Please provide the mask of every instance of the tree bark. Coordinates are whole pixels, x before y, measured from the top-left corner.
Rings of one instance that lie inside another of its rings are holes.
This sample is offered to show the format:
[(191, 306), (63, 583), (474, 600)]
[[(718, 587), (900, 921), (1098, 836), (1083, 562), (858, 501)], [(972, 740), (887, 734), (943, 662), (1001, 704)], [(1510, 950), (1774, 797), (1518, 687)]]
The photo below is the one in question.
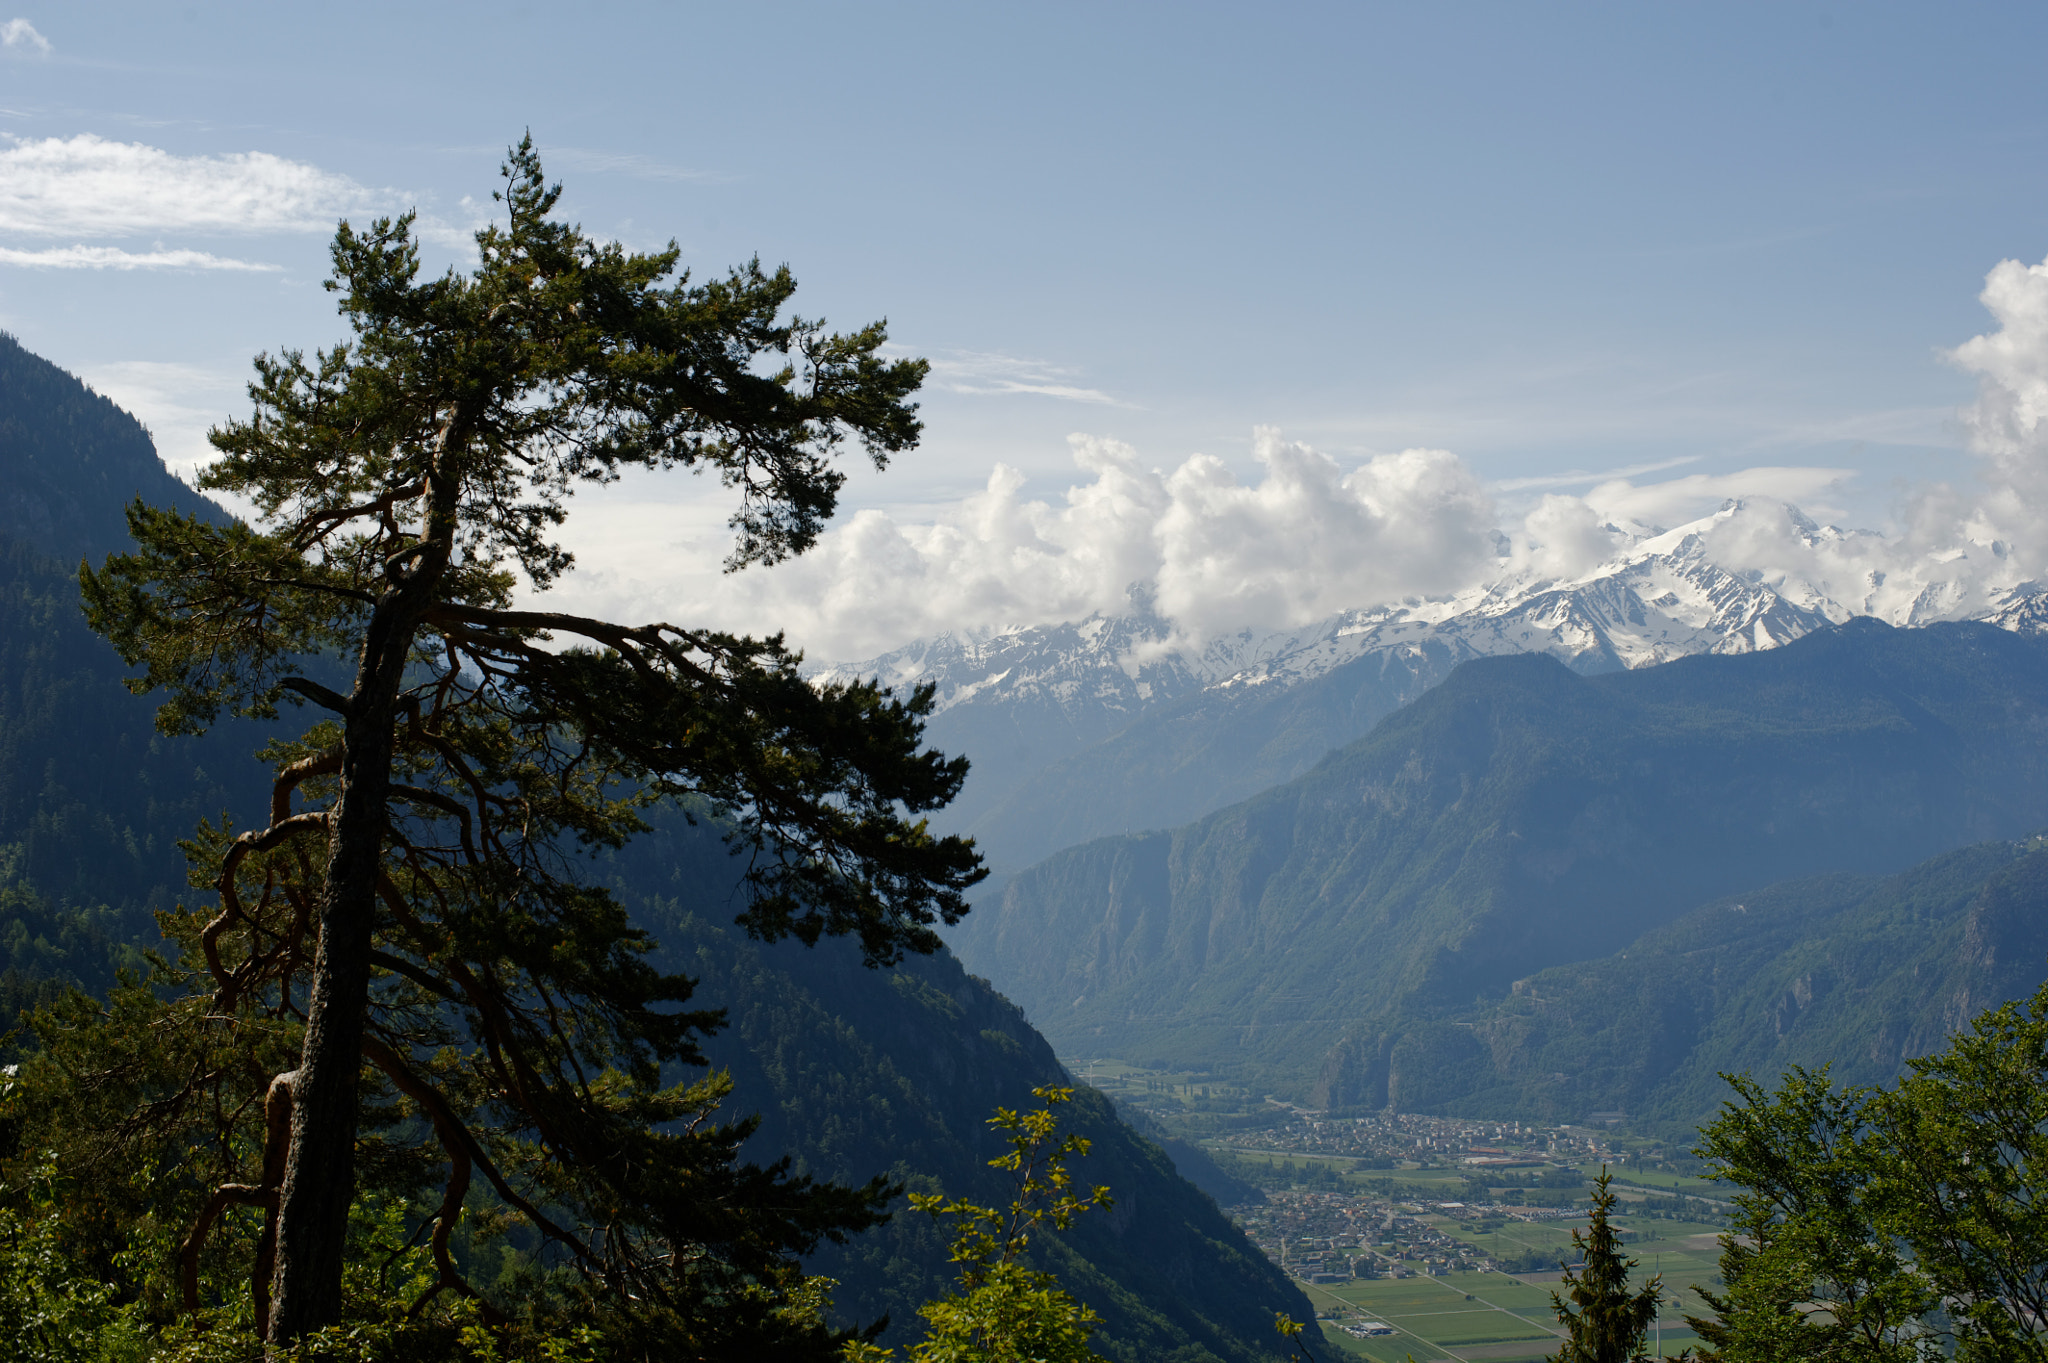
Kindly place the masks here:
[(319, 935), (300, 1063), (293, 1086), (294, 1118), (279, 1205), (269, 1342), (274, 1348), (341, 1320), (348, 1214), (353, 1196), (358, 1087), (395, 734), (396, 707), (414, 637), (450, 555), (458, 487), (451, 465), (457, 444), (452, 421), (437, 440), (428, 516), (412, 567), (393, 566), (392, 581), (372, 611), (344, 724), (340, 777), (343, 788), (332, 821), (329, 862), (317, 913)]

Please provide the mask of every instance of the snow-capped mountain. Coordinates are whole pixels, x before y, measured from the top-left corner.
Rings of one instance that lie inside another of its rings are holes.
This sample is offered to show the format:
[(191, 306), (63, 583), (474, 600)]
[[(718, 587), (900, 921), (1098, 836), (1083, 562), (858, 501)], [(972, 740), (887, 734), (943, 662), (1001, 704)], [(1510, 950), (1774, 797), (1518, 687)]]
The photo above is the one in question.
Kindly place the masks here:
[(1582, 673), (1636, 668), (1698, 653), (1739, 653), (1772, 648), (1856, 615), (1877, 614), (1908, 626), (1968, 614), (2027, 633), (2048, 627), (2048, 590), (2026, 582), (1975, 613), (1941, 580), (1887, 584), (1882, 570), (1857, 570), (1860, 533), (1823, 526), (1774, 503), (1809, 562), (1833, 565), (1833, 580), (1817, 582), (1790, 572), (1735, 571), (1714, 560), (1716, 536), (1740, 530), (1748, 505), (1732, 500), (1711, 516), (1678, 528), (1635, 536), (1609, 562), (1573, 580), (1541, 579), (1505, 564), (1501, 580), (1453, 596), (1344, 612), (1300, 628), (1242, 632), (1197, 643), (1184, 639), (1135, 588), (1129, 612), (1070, 623), (937, 636), (859, 663), (822, 667), (819, 677), (875, 677), (895, 687), (930, 682), (936, 689), (935, 744), (970, 756), (975, 772), (945, 823), (974, 832), (999, 869), (1015, 869), (1072, 842), (1126, 829), (1169, 826), (1291, 777), (1474, 657), (1546, 651)]

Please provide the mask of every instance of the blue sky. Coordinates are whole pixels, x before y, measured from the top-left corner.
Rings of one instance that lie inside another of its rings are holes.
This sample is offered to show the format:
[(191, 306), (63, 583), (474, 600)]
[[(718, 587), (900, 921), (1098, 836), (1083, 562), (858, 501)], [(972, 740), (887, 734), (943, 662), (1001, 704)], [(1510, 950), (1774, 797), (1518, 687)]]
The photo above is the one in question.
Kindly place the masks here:
[[(198, 454), (197, 431), (232, 409), (251, 353), (340, 335), (320, 282), (332, 219), (417, 203), (450, 261), (493, 185), (502, 147), (529, 126), (586, 227), (646, 247), (676, 239), (693, 268), (715, 270), (754, 253), (797, 270), (802, 308), (850, 324), (885, 314), (900, 345), (935, 360), (925, 448), (884, 475), (857, 475), (848, 500), (908, 524), (954, 515), (999, 461), (1018, 472), (1017, 498), (1058, 498), (1078, 480), (1069, 434), (1126, 441), (1139, 464), (1174, 469), (1199, 452), (1256, 481), (1255, 426), (1274, 426), (1346, 467), (1413, 447), (1451, 450), (1507, 514), (1544, 490), (1579, 491), (1618, 469), (1635, 481), (1759, 472), (1754, 491), (1802, 498), (1857, 523), (1882, 524), (1905, 488), (1972, 476), (1957, 415), (1974, 382), (1940, 354), (1991, 326), (1976, 296), (1994, 264), (2048, 257), (2048, 94), (2039, 74), (2048, 10), (2022, 5), (1165, 5), (145, 5), (73, 3), (0, 16), (0, 188), (0, 327), (141, 411), (174, 461)], [(689, 483), (627, 490), (637, 507), (670, 507), (668, 525), (619, 532), (640, 566), (612, 584), (622, 601), (668, 575), (701, 598), (716, 524)]]

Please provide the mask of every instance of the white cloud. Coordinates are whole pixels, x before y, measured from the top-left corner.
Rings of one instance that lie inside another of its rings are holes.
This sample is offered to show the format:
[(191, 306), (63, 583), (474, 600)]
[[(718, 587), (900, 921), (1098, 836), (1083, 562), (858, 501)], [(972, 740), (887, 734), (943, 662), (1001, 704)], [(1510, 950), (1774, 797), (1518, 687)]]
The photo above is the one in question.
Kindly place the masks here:
[(1548, 493), (1524, 518), (1521, 535), (1514, 539), (1513, 561), (1515, 568), (1541, 579), (1571, 580), (1590, 572), (1612, 556), (1618, 543), (1597, 512), (1580, 498)]
[(979, 396), (1025, 395), (1046, 397), (1095, 405), (1126, 406), (1106, 392), (1074, 384), (1075, 370), (1043, 362), (996, 353), (976, 352), (955, 352), (947, 356), (931, 359), (932, 386), (951, 392)]
[(1827, 513), (1827, 495), (1856, 474), (1852, 469), (1797, 466), (1753, 467), (1723, 474), (1698, 474), (1642, 485), (1626, 479), (1614, 479), (1592, 487), (1582, 498), (1600, 517), (1643, 527), (1664, 527), (1692, 520), (1731, 498), (1769, 497)]
[(1348, 607), (1458, 589), (1496, 568), (1495, 508), (1468, 468), (1449, 451), (1418, 449), (1373, 458), (1347, 474), (1329, 457), (1263, 428), (1255, 434), (1255, 454), (1265, 472), (1256, 484), (1240, 484), (1219, 459), (1196, 455), (1163, 481), (1170, 501), (1153, 530), (1162, 557), (1156, 583), (1159, 609), (1197, 639), (1249, 626), (1276, 627), (1306, 623)]
[(228, 416), (246, 412), (246, 371), (226, 372), (183, 363), (128, 361), (86, 367), (79, 375), (95, 389), (138, 418), (149, 429), (158, 452), (172, 472), (190, 482), (199, 467), (216, 457), (205, 432)]
[[(1128, 588), (1142, 584), (1189, 639), (1300, 624), (1336, 613), (1513, 580), (1570, 580), (1589, 574), (1655, 528), (1694, 522), (1734, 498), (1740, 504), (1703, 531), (1712, 560), (1806, 600), (1815, 595), (1901, 625), (1976, 613), (2025, 580), (2048, 577), (2048, 266), (2004, 262), (1990, 273), (1982, 298), (1996, 325), (1949, 356), (1979, 378), (1979, 398), (1962, 416), (1982, 465), (1976, 485), (1908, 488), (1886, 531), (1824, 531), (1795, 508), (1827, 515), (1852, 470), (1780, 465), (1644, 480), (1670, 463), (1482, 485), (1454, 454), (1417, 448), (1343, 467), (1326, 455), (1262, 429), (1254, 440), (1260, 476), (1241, 482), (1221, 460), (1196, 454), (1169, 471), (1147, 467), (1127, 444), (1092, 436), (1069, 437), (1078, 477), (1059, 498), (1026, 498), (1022, 474), (998, 464), (981, 490), (957, 503), (897, 513), (862, 509), (828, 532), (810, 555), (772, 570), (718, 576), (725, 538), (709, 503), (667, 504), (642, 496), (584, 506), (570, 522), (584, 566), (559, 589), (565, 599), (616, 617), (663, 617), (788, 634), (819, 659), (858, 659), (935, 632), (1069, 620), (1128, 609)], [(1581, 496), (1552, 490), (1533, 503), (1498, 506), (1492, 493), (1587, 485)], [(1023, 361), (977, 356), (981, 379), (1014, 377)]]
[(1658, 472), (1697, 461), (1703, 456), (1687, 455), (1596, 472), (1573, 470), (1556, 473), (1495, 480), (1488, 484), (1489, 490), (1497, 493), (1521, 491), (1538, 488), (1557, 488), (1587, 485), (1637, 477), (1645, 473)]
[(347, 177), (261, 151), (214, 156), (181, 156), (139, 143), (114, 142), (88, 133), (67, 138), (18, 141), (0, 151), (0, 231), (29, 235), (126, 237), (163, 232), (254, 233), (330, 231), (343, 213), (383, 203), (390, 196), (372, 192)]
[(10, 50), (19, 49), (31, 51), (40, 56), (48, 56), (52, 51), (52, 45), (25, 18), (15, 17), (0, 25), (0, 46)]
[[(1133, 584), (1150, 584), (1159, 608), (1195, 639), (1243, 627), (1305, 623), (1347, 606), (1467, 585), (1496, 563), (1495, 510), (1471, 471), (1446, 451), (1412, 450), (1371, 459), (1347, 471), (1325, 455), (1261, 429), (1254, 440), (1262, 476), (1241, 483), (1216, 459), (1195, 455), (1170, 472), (1146, 468), (1129, 445), (1095, 436), (1069, 437), (1079, 478), (1056, 501), (1026, 498), (1022, 474), (997, 464), (982, 490), (925, 518), (901, 520), (879, 510), (858, 511), (823, 537), (813, 553), (777, 568), (719, 580), (704, 570), (724, 545), (702, 511), (630, 498), (581, 506), (570, 525), (583, 567), (558, 590), (565, 601), (631, 615), (669, 615), (758, 630), (783, 628), (818, 658), (862, 657), (926, 633), (1067, 619), (1127, 609)], [(647, 581), (638, 565), (658, 561), (674, 567), (662, 581)]]
[(157, 250), (133, 252), (111, 247), (75, 245), (67, 247), (28, 250), (0, 247), (0, 264), (35, 268), (132, 270), (137, 269), (188, 269), (267, 272), (280, 270), (280, 266), (219, 256), (191, 249)]
[(2030, 574), (2048, 573), (2048, 262), (2030, 267), (2008, 259), (1992, 269), (1980, 297), (1999, 327), (1956, 348), (1948, 358), (1979, 378), (1978, 398), (1963, 414), (1973, 447), (1985, 460), (1984, 492), (1965, 513), (1974, 536), (2007, 546)]

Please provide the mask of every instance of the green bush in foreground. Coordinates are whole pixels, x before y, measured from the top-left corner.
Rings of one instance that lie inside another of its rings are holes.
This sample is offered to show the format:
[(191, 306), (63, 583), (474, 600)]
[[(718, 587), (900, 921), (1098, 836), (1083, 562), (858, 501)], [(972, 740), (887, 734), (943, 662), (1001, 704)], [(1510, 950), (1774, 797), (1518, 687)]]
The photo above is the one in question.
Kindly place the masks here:
[[(1012, 1148), (990, 1164), (1011, 1174), (1016, 1192), (1006, 1211), (934, 1194), (911, 1194), (912, 1205), (935, 1218), (955, 1223), (951, 1260), (960, 1266), (957, 1291), (920, 1309), (930, 1328), (926, 1338), (909, 1347), (905, 1363), (1103, 1363), (1087, 1346), (1100, 1317), (1065, 1291), (1052, 1274), (1031, 1269), (1020, 1260), (1033, 1234), (1044, 1226), (1063, 1231), (1081, 1211), (1112, 1204), (1108, 1187), (1098, 1186), (1085, 1195), (1075, 1192), (1066, 1159), (1087, 1154), (1091, 1142), (1075, 1133), (1058, 1137), (1055, 1107), (1072, 1099), (1073, 1089), (1041, 1085), (1033, 1091), (1045, 1106), (1027, 1113), (999, 1107), (990, 1124), (1003, 1133)], [(862, 1341), (845, 1345), (846, 1363), (883, 1363), (896, 1353)]]
[(2048, 985), (2027, 1000), (2009, 1003), (1978, 1017), (1940, 1053), (1909, 1061), (1910, 1073), (1893, 1087), (1837, 1088), (1822, 1071), (1791, 1070), (1774, 1092), (1745, 1077), (1729, 1077), (1738, 1095), (1704, 1131), (1699, 1153), (1720, 1165), (1716, 1175), (1742, 1187), (1722, 1247), (1722, 1292), (1703, 1294), (1716, 1314), (1691, 1322), (1709, 1347), (1705, 1359), (1752, 1363), (1808, 1358), (1892, 1363), (1952, 1356), (1960, 1363), (2048, 1359), (2039, 1323), (2048, 1319)]

